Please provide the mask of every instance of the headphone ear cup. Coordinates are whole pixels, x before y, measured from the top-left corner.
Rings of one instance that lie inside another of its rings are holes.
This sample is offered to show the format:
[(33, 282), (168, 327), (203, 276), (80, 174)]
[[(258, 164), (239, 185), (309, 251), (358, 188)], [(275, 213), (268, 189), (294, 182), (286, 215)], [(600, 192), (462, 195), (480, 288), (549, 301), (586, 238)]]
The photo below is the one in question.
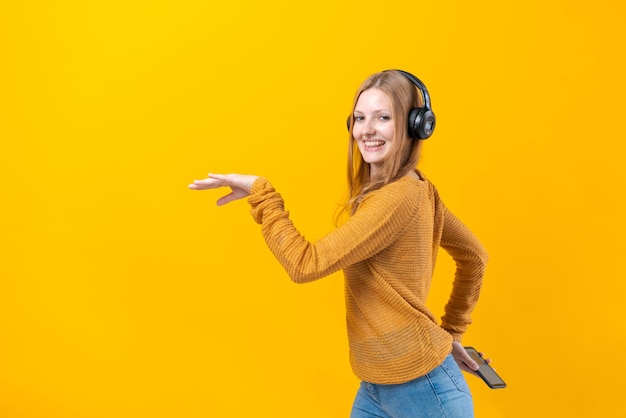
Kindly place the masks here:
[(417, 108), (413, 108), (409, 113), (407, 123), (408, 121), (407, 131), (410, 138), (415, 139), (420, 139), (418, 134), (419, 130), (419, 125), (421, 118), (420, 113), (421, 109)]
[(413, 108), (409, 114), (408, 121), (408, 132), (411, 138), (416, 139), (428, 139), (432, 134), (434, 130), (436, 121), (434, 113), (430, 109), (424, 108)]
[(427, 109), (422, 109), (419, 129), (418, 133), (421, 140), (422, 139), (428, 139), (432, 134), (435, 128), (436, 123), (436, 119), (434, 113), (430, 109), (426, 108)]
[(351, 116), (348, 116), (347, 121), (347, 127), (348, 131), (350, 131), (351, 123)]

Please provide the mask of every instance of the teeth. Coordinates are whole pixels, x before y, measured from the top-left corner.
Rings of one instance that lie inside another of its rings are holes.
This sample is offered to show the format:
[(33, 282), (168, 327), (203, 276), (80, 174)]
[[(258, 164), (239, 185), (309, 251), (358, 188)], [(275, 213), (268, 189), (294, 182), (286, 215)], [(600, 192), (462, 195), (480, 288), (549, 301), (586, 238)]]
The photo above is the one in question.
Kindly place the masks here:
[(364, 145), (368, 147), (372, 147), (381, 146), (385, 144), (385, 141), (364, 141)]

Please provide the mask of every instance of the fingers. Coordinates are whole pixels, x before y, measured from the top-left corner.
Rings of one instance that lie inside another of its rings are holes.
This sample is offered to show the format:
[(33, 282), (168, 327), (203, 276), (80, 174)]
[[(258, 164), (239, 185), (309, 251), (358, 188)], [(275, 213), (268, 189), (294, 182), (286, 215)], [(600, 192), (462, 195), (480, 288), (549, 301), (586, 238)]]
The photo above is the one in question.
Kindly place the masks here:
[(189, 189), (196, 190), (216, 189), (222, 187), (230, 187), (231, 191), (232, 192), (218, 199), (217, 205), (221, 206), (233, 201), (247, 197), (250, 193), (252, 185), (257, 178), (257, 176), (233, 174), (215, 174), (209, 173), (208, 178), (200, 180), (194, 180), (193, 183), (188, 185)]
[(234, 193), (232, 192), (222, 197), (217, 200), (217, 206), (222, 206), (235, 200), (239, 199), (239, 197)]
[(209, 173), (208, 178), (200, 180), (194, 180), (192, 184), (189, 184), (188, 188), (195, 190), (203, 190), (222, 187), (227, 185), (226, 179), (227, 180), (226, 176), (222, 175), (217, 175)]
[(470, 373), (474, 373), (479, 367), (478, 363), (474, 360), (472, 358), (462, 345), (458, 342), (453, 342), (452, 354), (459, 367), (465, 371)]
[(455, 360), (460, 369), (468, 373), (472, 374), (476, 374), (476, 370), (479, 368), (477, 366), (476, 369), (473, 369), (471, 364), (471, 359), (467, 359), (463, 357), (464, 358), (460, 359), (455, 358)]
[(228, 186), (234, 189), (240, 189), (248, 193), (250, 192), (252, 185), (258, 176), (234, 174), (215, 174), (209, 173), (209, 177), (202, 180), (195, 180), (192, 184), (188, 185), (190, 189), (197, 190), (202, 190), (223, 187)]
[(229, 175), (218, 174), (208, 173), (208, 177), (216, 180), (225, 181), (227, 180)]
[(476, 375), (476, 370), (479, 368), (473, 369), (471, 367), (464, 363), (460, 363), (459, 366), (462, 370), (468, 373)]
[(194, 180), (193, 183), (188, 185), (189, 188), (193, 190), (204, 190), (215, 187), (216, 186), (211, 186), (211, 183), (209, 183), (205, 180)]
[(473, 360), (470, 356), (466, 356), (463, 361), (472, 372), (477, 371), (479, 368), (479, 366), (477, 362)]

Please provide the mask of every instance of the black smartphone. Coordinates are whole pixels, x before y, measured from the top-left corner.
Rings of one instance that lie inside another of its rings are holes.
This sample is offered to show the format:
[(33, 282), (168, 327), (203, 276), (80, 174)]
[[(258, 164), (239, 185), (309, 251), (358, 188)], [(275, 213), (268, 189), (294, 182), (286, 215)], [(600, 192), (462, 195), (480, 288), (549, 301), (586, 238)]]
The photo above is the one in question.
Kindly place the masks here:
[(483, 358), (474, 347), (464, 347), (466, 351), (470, 356), (473, 360), (477, 362), (479, 366), (477, 373), (488, 386), (493, 389), (505, 388), (506, 384), (503, 380), (487, 362)]

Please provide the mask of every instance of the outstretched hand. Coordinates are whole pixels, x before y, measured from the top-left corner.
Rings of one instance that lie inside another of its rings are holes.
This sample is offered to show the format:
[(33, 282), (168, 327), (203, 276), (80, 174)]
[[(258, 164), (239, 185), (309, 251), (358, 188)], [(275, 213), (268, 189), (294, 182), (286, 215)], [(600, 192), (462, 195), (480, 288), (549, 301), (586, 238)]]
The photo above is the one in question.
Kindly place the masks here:
[(259, 176), (232, 174), (223, 175), (219, 174), (213, 174), (209, 173), (208, 178), (201, 180), (195, 180), (189, 185), (189, 189), (198, 190), (214, 189), (222, 187), (230, 187), (231, 191), (229, 194), (225, 195), (218, 199), (217, 204), (219, 206), (226, 204), (232, 201), (244, 198), (248, 196), (253, 183)]
[[(476, 375), (476, 371), (480, 368), (479, 367), (478, 363), (472, 359), (460, 342), (454, 341), (452, 348), (452, 355), (457, 363), (461, 369), (471, 374)], [(484, 359), (488, 364), (492, 361), (489, 359)], [(478, 353), (482, 356), (484, 353)]]

